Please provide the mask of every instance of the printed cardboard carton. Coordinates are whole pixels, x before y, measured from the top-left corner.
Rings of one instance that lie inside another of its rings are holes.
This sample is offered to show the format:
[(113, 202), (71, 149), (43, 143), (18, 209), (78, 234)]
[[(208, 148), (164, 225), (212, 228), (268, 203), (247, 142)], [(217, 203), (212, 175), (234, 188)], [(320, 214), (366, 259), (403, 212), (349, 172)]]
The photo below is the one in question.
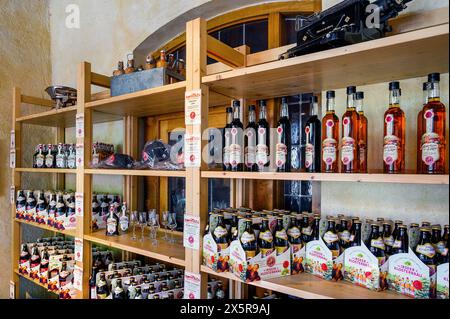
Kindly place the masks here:
[(449, 263), (446, 263), (442, 264), (437, 267), (436, 284), (436, 298), (439, 299), (449, 299)]
[(321, 237), (320, 239), (308, 242), (306, 246), (306, 271), (316, 276), (326, 280), (332, 280), (337, 281), (343, 279), (343, 270), (344, 258), (342, 254), (333, 260), (332, 253), (325, 244)]
[(225, 249), (221, 249), (215, 242), (211, 234), (209, 233), (203, 237), (203, 264), (217, 272), (229, 272), (229, 257), (230, 247)]

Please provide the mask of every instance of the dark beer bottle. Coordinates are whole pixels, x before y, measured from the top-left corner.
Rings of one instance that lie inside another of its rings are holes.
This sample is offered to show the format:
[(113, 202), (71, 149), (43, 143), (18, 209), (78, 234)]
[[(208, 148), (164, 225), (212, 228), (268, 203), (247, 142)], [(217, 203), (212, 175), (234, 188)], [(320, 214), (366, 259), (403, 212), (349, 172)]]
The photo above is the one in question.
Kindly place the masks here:
[(306, 245), (307, 242), (311, 241), (312, 230), (311, 226), (309, 222), (309, 217), (307, 214), (303, 214), (302, 216), (301, 229), (301, 233), (302, 233), (301, 237), (304, 244)]
[[(47, 205), (43, 191), (39, 191), (39, 192), (36, 209), (37, 216), (42, 216), (42, 212), (46, 211), (47, 209)], [(42, 220), (37, 220), (35, 221), (41, 224), (45, 221)]]
[(349, 247), (351, 234), (349, 230), (348, 229), (348, 222), (346, 218), (341, 218), (340, 223), (340, 228), (338, 234), (339, 239), (339, 243), (341, 250), (342, 251)]
[(299, 251), (302, 247), (301, 232), (299, 227), (298, 226), (297, 217), (295, 216), (291, 216), (290, 218), (290, 222), (288, 230), (287, 229), (288, 240), (294, 252), (295, 252)]
[(223, 135), (223, 170), (226, 171), (231, 171), (230, 158), (231, 133), (231, 130), (233, 118), (233, 110), (231, 107), (227, 107), (226, 110), (226, 115), (227, 117)]
[(66, 215), (68, 216), (72, 216), (76, 214), (75, 205), (75, 197), (72, 193), (67, 201), (67, 208)]
[(257, 129), (255, 109), (255, 105), (250, 105), (248, 109), (248, 124), (246, 128), (244, 136), (245, 142), (245, 148), (244, 150), (245, 154), (244, 158), (245, 166), (246, 171), (254, 172), (258, 171), (258, 167), (256, 159), (257, 134)]
[(231, 134), (230, 157), (231, 171), (243, 171), (244, 161), (244, 152), (243, 125), (240, 119), (240, 101), (236, 100), (233, 103), (233, 120), (231, 124)]
[(419, 242), (416, 248), (415, 247), (415, 252), (417, 256), (423, 263), (427, 265), (431, 268), (436, 268), (436, 251), (431, 242), (431, 232), (429, 228), (425, 227), (421, 227), (420, 230)]
[(445, 248), (445, 243), (442, 239), (441, 234), (441, 226), (439, 225), (436, 225), (432, 226), (432, 231), (431, 242), (436, 251), (437, 256), (438, 256), (442, 253)]
[(34, 211), (36, 207), (37, 202), (36, 201), (33, 191), (28, 191), (27, 194), (26, 206), (25, 209), (27, 213), (26, 216), (27, 216), (26, 219), (30, 221), (34, 221), (35, 216)]
[(32, 268), (36, 267), (40, 265), (41, 259), (40, 255), (39, 250), (36, 244), (32, 246), (32, 251), (30, 259), (30, 268)]
[(210, 229), (210, 220), (212, 213), (213, 212), (208, 212), (208, 215), (205, 228), (204, 230), (204, 234), (202, 235), (205, 235), (209, 233)]
[(240, 238), (240, 240), (242, 247), (245, 252), (247, 260), (251, 258), (255, 257), (257, 248), (256, 238), (252, 227), (252, 221), (249, 219), (244, 219), (244, 230)]
[(282, 100), (280, 112), (280, 118), (277, 125), (276, 134), (275, 160), (275, 164), (278, 172), (290, 172), (291, 168), (291, 127), (289, 119), (287, 99), (283, 96)]
[(385, 252), (388, 257), (391, 255), (392, 255), (394, 242), (394, 239), (391, 232), (391, 224), (388, 222), (384, 222), (383, 225), (383, 239), (385, 246)]
[(98, 200), (97, 195), (93, 195), (92, 198), (92, 213), (94, 214), (98, 214), (100, 210), (100, 205)]
[(219, 251), (228, 248), (230, 241), (229, 234), (226, 227), (224, 220), (224, 215), (222, 214), (218, 214), (217, 217), (217, 225), (213, 233), (213, 237), (219, 249)]
[(269, 158), (270, 142), (270, 129), (269, 124), (267, 120), (266, 109), (266, 100), (259, 100), (259, 119), (257, 127), (257, 140), (256, 157), (258, 168), (260, 172), (267, 170), (270, 164)]
[(355, 219), (352, 224), (352, 228), (353, 230), (351, 234), (349, 243), (349, 247), (360, 246), (361, 246), (362, 239), (361, 234), (361, 222), (359, 219)]
[(112, 294), (112, 299), (116, 299), (121, 300), (126, 299), (126, 294), (122, 286), (122, 281), (121, 279), (117, 279), (116, 282), (116, 286), (114, 289), (113, 296)]
[(305, 166), (305, 170), (308, 172), (321, 172), (321, 123), (318, 117), (318, 97), (313, 95), (312, 100), (312, 110), (311, 117), (307, 121), (305, 127), (305, 132), (306, 140), (304, 160)]
[(26, 198), (23, 190), (19, 190), (17, 194), (16, 203), (16, 218), (21, 219), (23, 218), (23, 212), (25, 211), (26, 207)]
[(327, 220), (328, 226), (326, 231), (323, 236), (323, 240), (328, 248), (330, 250), (332, 254), (332, 258), (334, 259), (339, 256), (340, 252), (339, 239), (337, 232), (336, 234), (335, 225), (335, 220), (331, 218)]
[(136, 288), (136, 292), (134, 298), (135, 299), (143, 299), (142, 292), (142, 290), (140, 286), (139, 286), (137, 287)]
[(448, 241), (446, 242), (446, 246), (445, 248), (441, 254), (440, 261), (441, 264), (445, 263), (449, 263), (449, 248), (448, 244), (449, 245)]
[(90, 296), (89, 294), (89, 299), (97, 299), (96, 292), (96, 276), (98, 271), (97, 267), (93, 266), (92, 269), (92, 271), (89, 278), (89, 285), (90, 291), (89, 289)]
[(277, 217), (277, 222), (275, 232), (275, 237), (274, 244), (277, 255), (280, 255), (286, 251), (289, 247), (288, 243), (288, 239), (286, 231), (283, 226), (283, 218), (281, 217)]
[(448, 242), (449, 229), (449, 225), (444, 225), (444, 232), (442, 237), (445, 242)]
[(314, 216), (312, 227), (311, 240), (319, 240), (320, 236), (320, 216)]
[(258, 238), (258, 245), (260, 252), (263, 257), (270, 255), (273, 252), (274, 248), (274, 241), (272, 233), (269, 228), (269, 219), (265, 218), (262, 219), (261, 227)]
[(394, 224), (394, 228), (392, 234), (392, 235), (394, 239), (395, 240), (396, 240), (399, 232), (399, 226), (403, 224), (404, 223), (400, 220), (395, 220)]
[(57, 196), (57, 200), (55, 216), (56, 217), (66, 216), (67, 207), (66, 206), (63, 199), (63, 195), (62, 194), (58, 194)]
[(384, 263), (385, 259), (385, 245), (382, 236), (379, 231), (379, 224), (377, 223), (372, 223), (371, 226), (371, 231), (368, 239), (366, 243), (367, 247), (378, 260), (380, 266)]
[(231, 219), (231, 227), (230, 231), (231, 237), (231, 241), (237, 240), (238, 238), (238, 229), (239, 219), (237, 214), (235, 213), (233, 213)]

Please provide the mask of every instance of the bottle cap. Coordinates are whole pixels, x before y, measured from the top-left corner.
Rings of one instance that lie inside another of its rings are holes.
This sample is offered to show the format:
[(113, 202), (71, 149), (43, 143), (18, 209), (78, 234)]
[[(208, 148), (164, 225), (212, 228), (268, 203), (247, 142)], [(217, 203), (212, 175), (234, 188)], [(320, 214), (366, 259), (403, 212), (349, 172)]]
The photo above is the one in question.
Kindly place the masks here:
[(431, 87), (431, 83), (429, 82), (424, 82), (423, 85), (423, 91), (426, 91), (430, 89)]
[(390, 91), (395, 90), (399, 90), (400, 88), (400, 83), (397, 81), (392, 81), (394, 82), (390, 82), (389, 85), (389, 89)]
[(266, 101), (264, 100), (259, 100), (259, 106), (261, 107), (265, 107), (266, 105)]
[(248, 107), (248, 111), (255, 111), (255, 105), (251, 105)]
[(426, 227), (421, 227), (420, 230), (422, 232), (429, 232), (432, 230), (430, 228)]
[(356, 100), (363, 100), (364, 98), (364, 92), (360, 91), (358, 92), (356, 92)]
[(432, 73), (428, 75), (428, 82), (439, 82), (440, 80), (440, 73)]
[(231, 107), (227, 107), (226, 109), (226, 113), (232, 113), (232, 108)]
[(335, 98), (335, 91), (327, 91), (326, 94), (326, 98), (328, 99), (332, 98)]
[(348, 86), (347, 89), (347, 95), (354, 94), (356, 93), (356, 86)]
[(405, 228), (406, 230), (407, 226), (402, 224), (402, 225), (397, 226), (400, 228)]
[(240, 101), (238, 100), (233, 100), (233, 104), (232, 102), (233, 107), (240, 107)]

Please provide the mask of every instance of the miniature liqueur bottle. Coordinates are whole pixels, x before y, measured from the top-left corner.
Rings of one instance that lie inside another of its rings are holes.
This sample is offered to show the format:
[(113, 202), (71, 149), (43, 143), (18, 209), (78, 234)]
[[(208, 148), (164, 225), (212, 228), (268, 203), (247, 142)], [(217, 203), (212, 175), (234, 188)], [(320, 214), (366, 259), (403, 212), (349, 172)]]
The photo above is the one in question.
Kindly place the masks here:
[(244, 163), (243, 158), (244, 143), (243, 136), (243, 125), (240, 119), (240, 101), (234, 99), (233, 104), (233, 120), (231, 124), (231, 134), (230, 139), (231, 137), (230, 152), (230, 159), (231, 171), (243, 171), (243, 167)]
[(429, 95), (428, 103), (424, 106), (423, 111), (422, 128), (424, 133), (421, 140), (421, 167), (422, 173), (429, 174), (444, 174), (445, 167), (446, 145), (445, 135), (446, 123), (446, 112), (444, 104), (441, 103), (440, 98), (440, 86), (439, 88), (440, 76), (439, 72), (428, 75), (428, 80), (431, 84)]
[(405, 167), (405, 146), (406, 134), (405, 121), (406, 121), (404, 112), (400, 108), (400, 101), (401, 91), (399, 82), (390, 82), (389, 87), (390, 94), (389, 101), (389, 107), (384, 116), (384, 132), (383, 161), (384, 173), (401, 173)]
[(19, 259), (20, 264), (24, 263), (30, 260), (31, 255), (30, 254), (28, 250), (28, 245), (26, 244), (22, 244), (21, 246), (21, 250), (20, 254)]
[(105, 275), (105, 273), (100, 273), (99, 281), (98, 281), (96, 289), (96, 293), (97, 299), (106, 299), (109, 295), (110, 294), (108, 286)]
[(121, 215), (119, 220), (120, 230), (123, 233), (127, 232), (127, 231), (129, 227), (129, 219), (127, 213), (127, 203), (125, 202), (123, 202), (121, 208)]
[(384, 222), (383, 225), (383, 239), (385, 246), (385, 252), (388, 258), (393, 252), (394, 238), (392, 235), (391, 228), (391, 224), (388, 222)]
[(341, 250), (341, 252), (347, 248), (349, 247), (351, 235), (350, 231), (348, 229), (348, 222), (346, 218), (341, 218), (340, 223), (340, 228), (338, 234), (339, 239), (339, 243)]
[(398, 232), (394, 242), (392, 253), (393, 255), (395, 254), (404, 253), (408, 253), (409, 243), (407, 228), (407, 226), (405, 225), (400, 224), (398, 227)]
[(245, 219), (244, 222), (244, 230), (240, 238), (240, 240), (242, 247), (245, 252), (247, 260), (256, 256), (257, 244), (255, 235), (252, 226), (252, 221), (249, 219)]
[(112, 294), (112, 299), (115, 299), (122, 300), (126, 299), (126, 293), (124, 289), (123, 290), (122, 281), (121, 279), (117, 279), (116, 283), (116, 287), (114, 289), (113, 296)]
[(436, 265), (436, 251), (431, 242), (431, 229), (424, 227), (420, 227), (420, 233), (419, 242), (415, 249), (415, 253), (420, 260), (429, 267), (435, 269)]
[(45, 168), (54, 168), (55, 166), (55, 158), (53, 150), (53, 146), (52, 144), (48, 144), (48, 150), (46, 155), (45, 156)]
[(125, 73), (124, 68), (124, 62), (119, 60), (117, 69), (113, 71), (113, 76), (116, 76), (121, 75)]
[(342, 118), (342, 131), (341, 150), (340, 154), (342, 164), (341, 167), (341, 173), (357, 173), (359, 170), (359, 155), (357, 142), (359, 139), (359, 115), (356, 111), (355, 104), (355, 100), (356, 86), (349, 86), (347, 89), (347, 108)]
[(245, 130), (244, 138), (245, 140), (245, 158), (244, 156), (245, 164), (245, 170), (247, 171), (254, 172), (258, 171), (258, 167), (256, 159), (257, 131), (258, 128), (256, 123), (256, 119), (255, 106), (251, 104), (248, 109), (248, 124)]
[(288, 237), (286, 231), (283, 226), (283, 218), (281, 217), (277, 217), (277, 222), (275, 232), (275, 237), (274, 244), (277, 255), (280, 255), (286, 251), (289, 247), (288, 241)]
[(321, 123), (318, 117), (318, 96), (313, 96), (312, 100), (313, 104), (311, 115), (307, 121), (305, 127), (306, 144), (305, 149), (305, 170), (308, 172), (320, 172), (321, 168), (321, 144), (322, 140), (321, 135)]
[(129, 74), (135, 72), (135, 67), (134, 63), (135, 63), (134, 59), (133, 54), (128, 54), (127, 57), (127, 67), (124, 71), (125, 74)]
[(312, 225), (312, 229), (311, 240), (319, 240), (320, 234), (320, 216), (314, 216), (313, 224)]
[(272, 233), (269, 228), (269, 219), (267, 218), (263, 218), (261, 224), (261, 228), (258, 237), (258, 242), (257, 242), (259, 249), (260, 252), (263, 257), (270, 255), (274, 250), (274, 241)]
[(335, 224), (335, 220), (331, 218), (327, 220), (328, 226), (326, 231), (323, 236), (323, 240), (328, 248), (331, 252), (332, 254), (332, 258), (334, 259), (339, 256), (340, 252), (339, 239), (338, 235), (336, 233)]
[(75, 145), (71, 144), (69, 146), (67, 158), (67, 168), (71, 169), (75, 169), (77, 165), (76, 164), (76, 150)]
[(302, 219), (301, 231), (302, 235), (301, 234), (302, 241), (304, 244), (305, 245), (310, 241), (311, 241), (312, 230), (311, 226), (309, 222), (309, 218), (307, 214), (303, 214)]
[(224, 215), (222, 214), (218, 214), (217, 217), (217, 225), (213, 232), (213, 237), (218, 247), (219, 251), (228, 248), (230, 241), (229, 234), (226, 227), (224, 220)]
[(359, 125), (359, 134), (358, 132), (359, 138), (358, 144), (359, 154), (359, 171), (362, 173), (367, 173), (367, 169), (368, 165), (367, 166), (368, 154), (368, 120), (364, 113), (364, 92), (356, 92), (355, 99), (356, 97), (356, 110), (358, 113), (360, 118)]
[(270, 129), (269, 124), (267, 120), (266, 109), (266, 100), (259, 100), (259, 119), (257, 127), (257, 137), (256, 158), (259, 172), (267, 171), (270, 164), (269, 158), (270, 142)]
[(21, 219), (24, 217), (23, 214), (26, 208), (26, 198), (23, 190), (19, 190), (17, 193), (16, 204), (16, 217), (17, 219)]
[(231, 135), (231, 130), (233, 119), (233, 110), (230, 106), (226, 108), (227, 119), (227, 123), (224, 129), (223, 146), (224, 144), (223, 151), (223, 170), (226, 171), (231, 171), (230, 157)]
[(35, 157), (35, 163), (34, 167), (37, 168), (44, 168), (45, 166), (45, 156), (43, 153), (43, 146), (44, 145), (40, 144), (38, 146), (38, 151)]
[(287, 231), (287, 234), (289, 243), (293, 250), (293, 252), (295, 252), (299, 251), (302, 247), (301, 232), (299, 227), (298, 226), (297, 217), (295, 216), (291, 216), (290, 218), (290, 222), (289, 227)]
[(56, 156), (56, 168), (66, 168), (67, 166), (67, 157), (62, 143), (58, 143), (58, 148)]
[(30, 268), (32, 269), (38, 266), (40, 266), (41, 261), (41, 257), (40, 256), (39, 250), (36, 244), (34, 246), (33, 244), (30, 260)]
[(384, 264), (386, 256), (385, 255), (385, 246), (382, 235), (379, 231), (379, 225), (378, 223), (374, 223), (372, 224), (371, 225), (371, 231), (367, 242), (366, 243), (367, 248), (371, 251), (374, 256), (377, 257), (379, 265), (380, 266)]
[(118, 231), (119, 225), (119, 219), (116, 213), (116, 209), (114, 205), (112, 204), (111, 203), (109, 210), (109, 215), (106, 222), (106, 235), (109, 236), (115, 236), (119, 235), (119, 229)]
[(356, 220), (352, 223), (352, 227), (353, 231), (350, 237), (349, 246), (347, 247), (361, 246), (362, 239), (361, 234), (361, 222), (360, 220)]
[(291, 168), (291, 127), (288, 114), (288, 107), (287, 100), (284, 96), (282, 99), (280, 114), (280, 118), (277, 125), (276, 132), (277, 136), (276, 136), (275, 159), (275, 164), (277, 168), (277, 172), (290, 172)]
[(159, 67), (163, 68), (167, 68), (167, 63), (166, 52), (164, 49), (160, 51), (160, 54)]
[(339, 151), (338, 147), (339, 135), (339, 119), (335, 113), (335, 91), (327, 91), (326, 94), (327, 101), (326, 102), (326, 114), (322, 120), (322, 172), (331, 173), (338, 173), (338, 165)]
[(417, 118), (417, 151), (416, 170), (417, 174), (418, 174), (422, 173), (421, 168), (422, 170), (421, 149), (421, 141), (423, 134), (424, 134), (422, 125), (423, 113), (423, 108), (427, 105), (431, 86), (431, 82), (424, 82), (423, 85), (423, 103), (422, 107), (419, 112)]

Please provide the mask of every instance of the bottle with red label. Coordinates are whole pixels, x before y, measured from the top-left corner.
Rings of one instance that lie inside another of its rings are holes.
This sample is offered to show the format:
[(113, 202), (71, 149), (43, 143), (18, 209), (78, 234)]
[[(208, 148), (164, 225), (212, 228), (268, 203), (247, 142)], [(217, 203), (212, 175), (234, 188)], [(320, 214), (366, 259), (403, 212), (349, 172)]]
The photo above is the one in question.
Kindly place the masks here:
[(223, 170), (226, 171), (230, 171), (231, 169), (230, 160), (230, 156), (231, 134), (231, 124), (233, 120), (233, 110), (231, 107), (227, 107), (226, 110), (227, 121), (224, 129), (223, 142)]
[(390, 82), (389, 87), (390, 94), (389, 101), (389, 107), (384, 116), (384, 130), (383, 153), (383, 165), (385, 173), (401, 173), (405, 167), (405, 148), (406, 132), (405, 123), (406, 121), (404, 112), (400, 109), (400, 101), (401, 91), (399, 82)]
[(360, 118), (355, 106), (355, 102), (356, 86), (349, 86), (347, 89), (347, 108), (342, 118), (342, 134), (340, 158), (341, 160), (341, 173), (355, 173), (359, 172), (359, 153), (358, 149), (359, 133), (359, 122)]
[(257, 127), (256, 120), (255, 105), (250, 105), (248, 109), (248, 124), (246, 128), (244, 133), (245, 147), (245, 154), (244, 158), (245, 164), (245, 170), (252, 172), (258, 172), (258, 167), (256, 158), (257, 134)]
[(335, 113), (335, 91), (326, 91), (326, 114), (322, 120), (322, 172), (331, 173), (338, 173), (338, 159), (339, 151), (338, 147), (339, 135), (339, 119)]
[(368, 167), (367, 163), (368, 157), (368, 120), (364, 113), (364, 92), (356, 92), (355, 99), (356, 97), (356, 110), (358, 113), (360, 118), (359, 125), (359, 139), (358, 143), (359, 155), (359, 171), (362, 173), (367, 173), (367, 169)]
[(291, 168), (291, 127), (289, 119), (287, 99), (283, 96), (282, 100), (280, 114), (280, 118), (277, 125), (276, 132), (275, 160), (275, 164), (277, 168), (277, 172), (290, 172)]
[(230, 152), (230, 161), (231, 171), (243, 171), (244, 161), (244, 152), (243, 125), (240, 119), (240, 101), (236, 100), (233, 103), (233, 120), (231, 124), (231, 128), (230, 130), (231, 134), (230, 139), (231, 137)]
[(445, 137), (446, 121), (446, 112), (444, 104), (440, 100), (440, 86), (439, 88), (440, 76), (439, 72), (428, 75), (428, 80), (431, 84), (429, 95), (428, 103), (424, 106), (422, 124), (423, 133), (421, 141), (421, 172), (427, 174), (444, 174), (445, 169), (446, 143)]
[(418, 174), (422, 173), (421, 156), (421, 140), (424, 132), (423, 131), (422, 125), (423, 113), (423, 107), (427, 106), (431, 86), (431, 82), (424, 82), (423, 85), (423, 104), (421, 109), (418, 114), (417, 119), (417, 153), (416, 166), (416, 170)]
[(321, 138), (321, 123), (318, 117), (318, 100), (317, 96), (313, 96), (312, 100), (313, 104), (311, 116), (307, 121), (305, 127), (306, 144), (305, 149), (305, 170), (308, 172), (320, 172), (321, 168), (321, 154), (320, 150)]
[(270, 163), (269, 157), (270, 143), (270, 129), (269, 124), (267, 120), (266, 107), (266, 100), (259, 100), (259, 118), (257, 126), (257, 137), (256, 158), (259, 172), (267, 171), (269, 167)]

